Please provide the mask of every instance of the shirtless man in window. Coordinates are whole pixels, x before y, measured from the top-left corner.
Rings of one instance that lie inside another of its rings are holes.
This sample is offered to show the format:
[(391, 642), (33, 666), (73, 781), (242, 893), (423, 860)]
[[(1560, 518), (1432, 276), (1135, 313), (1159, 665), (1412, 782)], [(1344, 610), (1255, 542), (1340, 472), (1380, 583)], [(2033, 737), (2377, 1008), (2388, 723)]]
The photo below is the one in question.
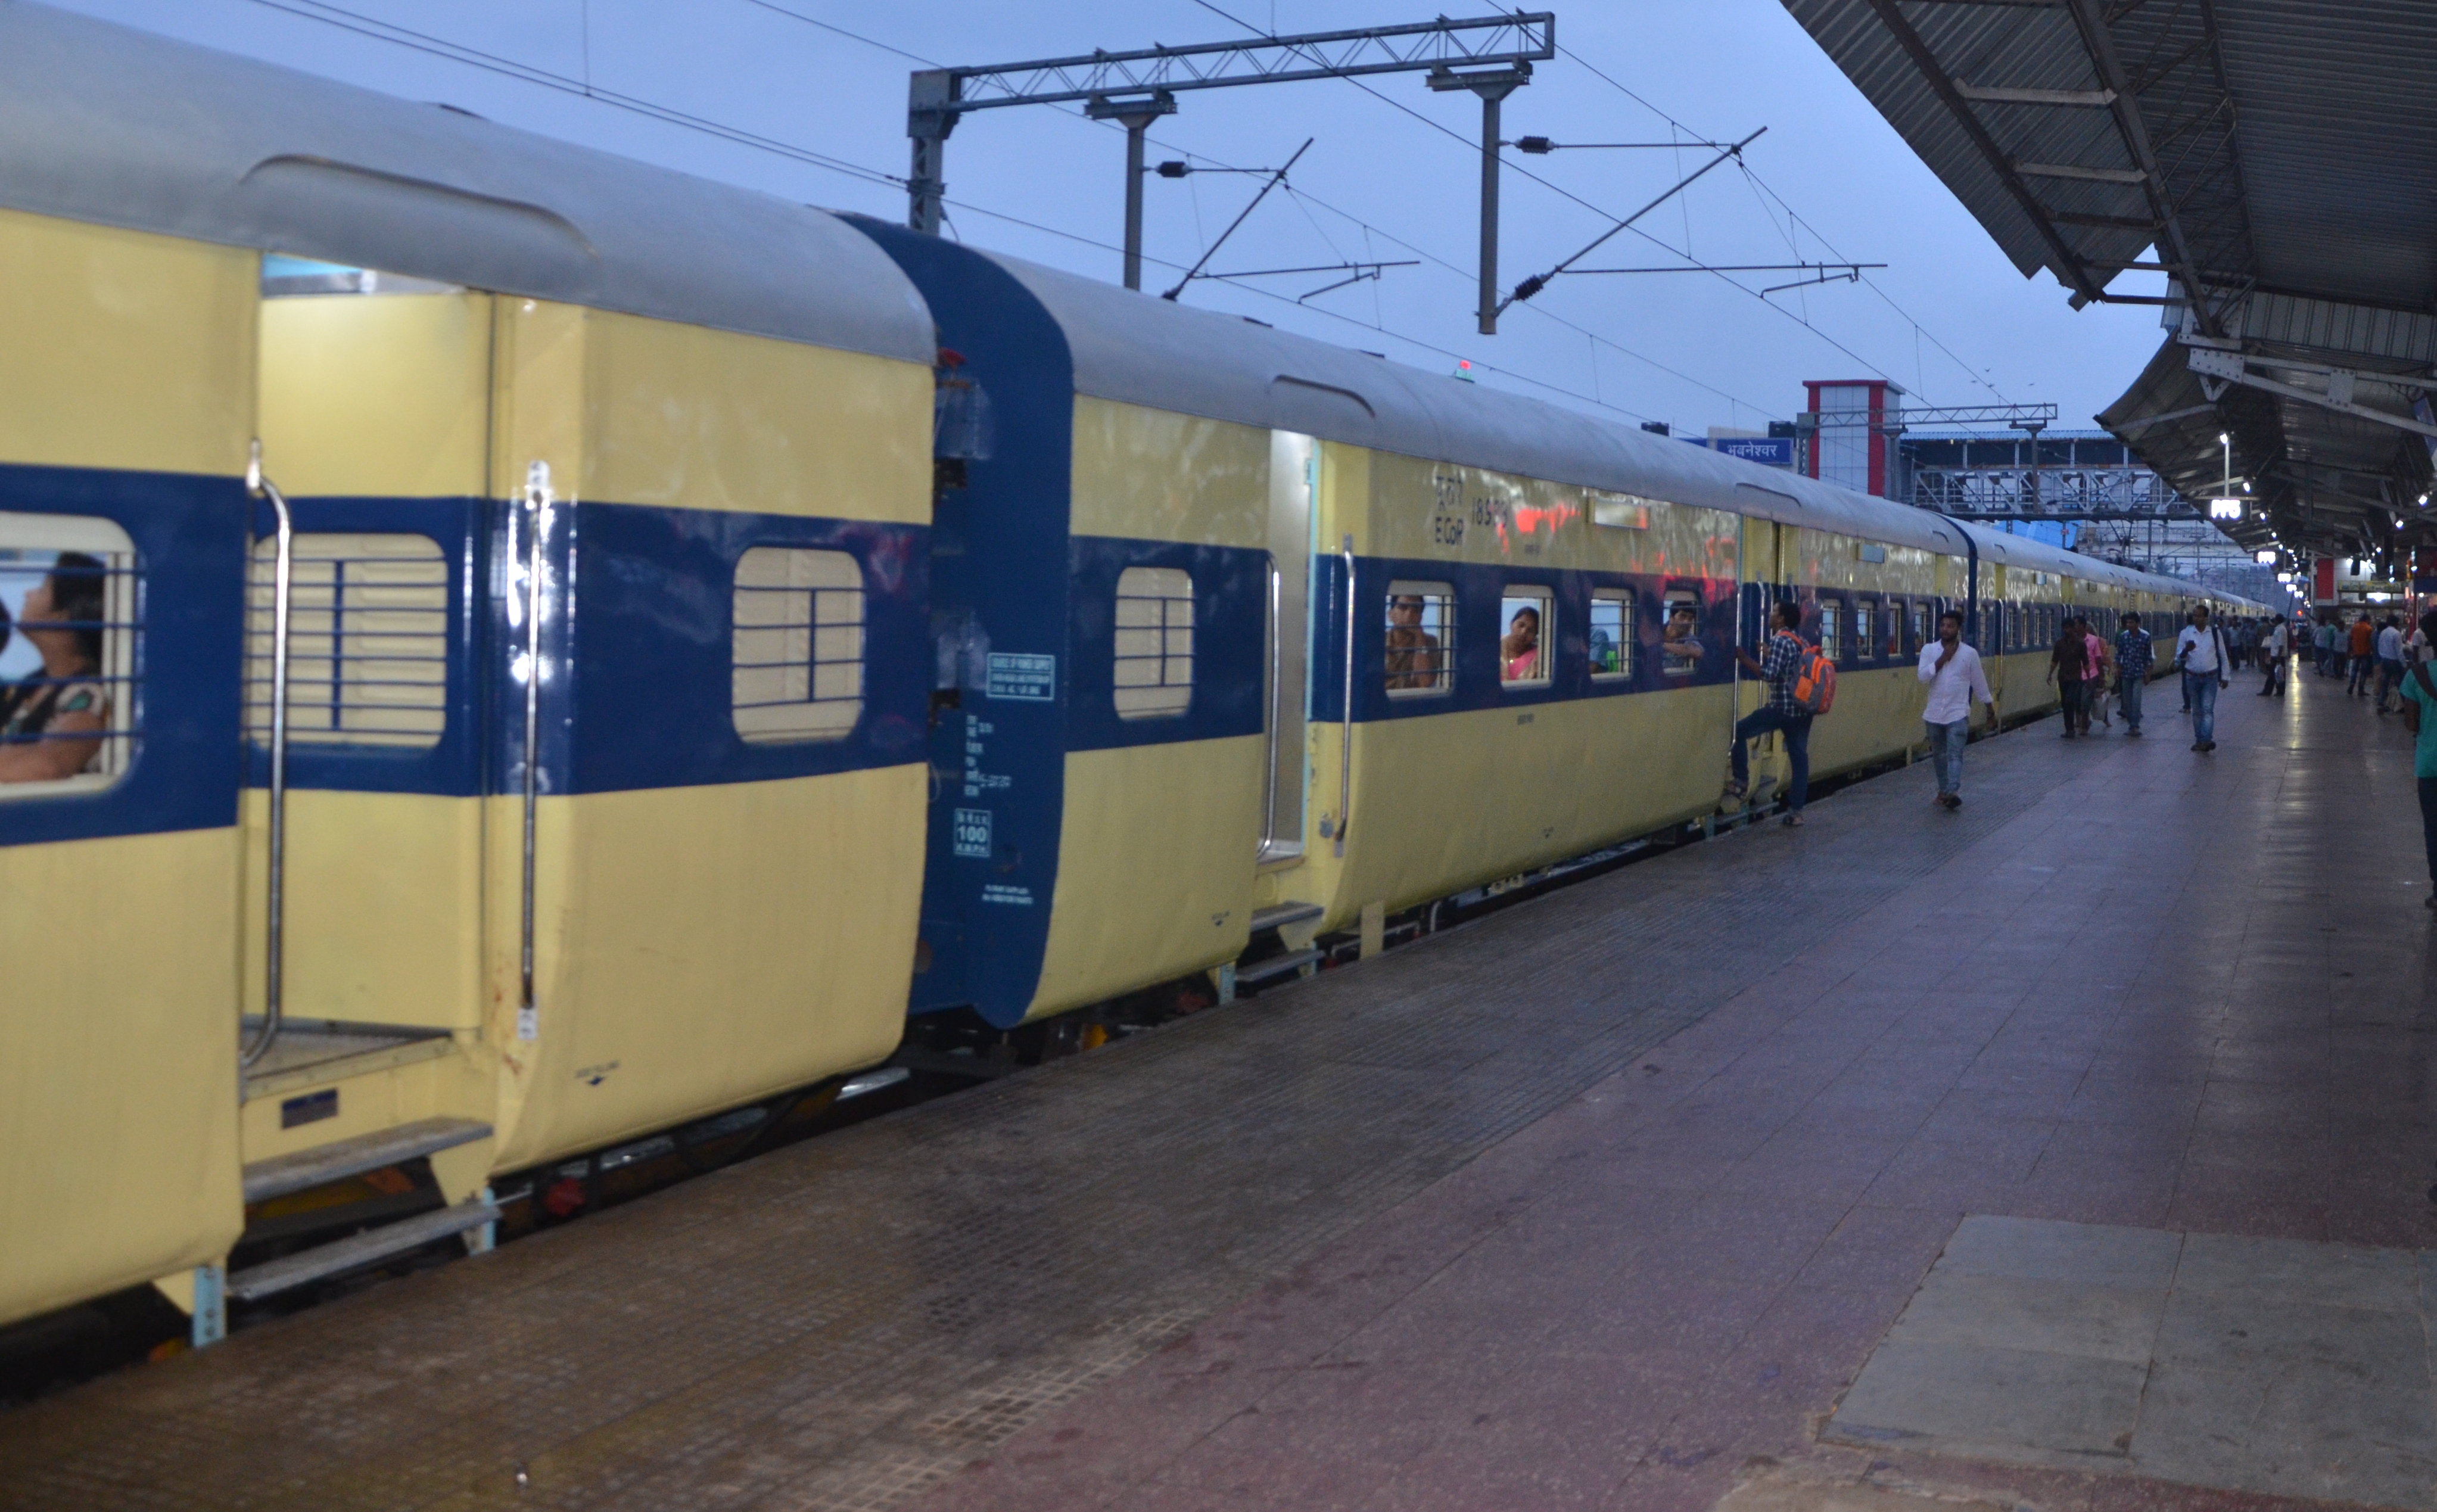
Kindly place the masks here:
[(1424, 603), (1419, 595), (1398, 594), (1390, 599), (1385, 664), (1388, 690), (1429, 690), (1439, 687), (1443, 665), (1438, 638), (1422, 628)]
[(79, 553), (62, 553), (44, 581), (26, 595), (15, 627), (43, 656), (43, 667), (18, 683), (0, 688), (0, 783), (56, 781), (84, 772), (97, 755), (108, 718), (107, 688), (100, 680), (105, 594), (105, 571), (99, 560)]

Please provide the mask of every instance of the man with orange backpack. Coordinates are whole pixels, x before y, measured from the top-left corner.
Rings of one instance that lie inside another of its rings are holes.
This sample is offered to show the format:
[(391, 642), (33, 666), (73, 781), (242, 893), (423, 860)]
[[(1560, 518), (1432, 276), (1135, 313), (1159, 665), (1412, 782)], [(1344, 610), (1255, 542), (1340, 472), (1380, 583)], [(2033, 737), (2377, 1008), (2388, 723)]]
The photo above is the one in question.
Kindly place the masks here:
[(1816, 710), (1797, 690), (1812, 699), (1832, 698), (1832, 671), (1798, 635), (1801, 607), (1791, 600), (1775, 603), (1768, 617), (1771, 631), (1758, 659), (1738, 646), (1735, 656), (1744, 668), (1766, 681), (1767, 696), (1762, 707), (1737, 723), (1732, 756), (1732, 780), (1727, 790), (1729, 797), (1741, 797), (1747, 789), (1749, 770), (1747, 746), (1751, 738), (1773, 731), (1782, 732), (1792, 769), (1787, 813), (1781, 822), (1790, 827), (1802, 825), (1809, 773), (1807, 743)]

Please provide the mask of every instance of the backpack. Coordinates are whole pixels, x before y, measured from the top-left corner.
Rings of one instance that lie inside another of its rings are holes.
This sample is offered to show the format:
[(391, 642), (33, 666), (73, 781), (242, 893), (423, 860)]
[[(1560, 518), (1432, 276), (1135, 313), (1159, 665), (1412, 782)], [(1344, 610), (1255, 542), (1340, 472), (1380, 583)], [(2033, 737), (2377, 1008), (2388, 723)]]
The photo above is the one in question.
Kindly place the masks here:
[(1833, 663), (1816, 648), (1797, 639), (1797, 643), (1802, 648), (1803, 659), (1791, 685), (1791, 694), (1797, 710), (1807, 715), (1815, 716), (1827, 714), (1832, 707), (1836, 690), (1836, 673)]

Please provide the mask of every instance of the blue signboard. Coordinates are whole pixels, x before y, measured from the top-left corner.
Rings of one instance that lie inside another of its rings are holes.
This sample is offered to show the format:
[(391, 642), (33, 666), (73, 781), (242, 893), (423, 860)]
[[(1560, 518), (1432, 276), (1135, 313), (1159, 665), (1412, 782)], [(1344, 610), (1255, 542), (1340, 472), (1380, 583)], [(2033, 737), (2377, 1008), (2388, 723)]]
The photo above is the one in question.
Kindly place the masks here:
[(1765, 466), (1791, 468), (1795, 463), (1795, 441), (1791, 438), (1725, 437), (1711, 440), (1709, 444), (1714, 450)]

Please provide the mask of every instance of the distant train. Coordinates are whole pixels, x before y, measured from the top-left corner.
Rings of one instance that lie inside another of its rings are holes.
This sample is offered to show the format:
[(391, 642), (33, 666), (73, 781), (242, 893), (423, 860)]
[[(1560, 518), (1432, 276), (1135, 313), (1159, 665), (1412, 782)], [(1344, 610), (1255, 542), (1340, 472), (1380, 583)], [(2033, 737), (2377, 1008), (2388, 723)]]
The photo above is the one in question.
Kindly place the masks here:
[[(11, 966), (0, 1061), (0, 1323), (149, 1282), (215, 1332), (224, 1309), (496, 1221), (491, 1180), (881, 1064), (916, 1015), (954, 1010), (1008, 1028), (1236, 961), (1259, 931), (1309, 939), (1715, 812), (1732, 718), (1759, 697), (1731, 657), (1772, 598), (1798, 599), (1845, 687), (1813, 747), (1822, 775), (1899, 758), (1920, 737), (1912, 658), (1944, 608), (1964, 612), (2010, 715), (2043, 705), (2044, 647), (2066, 612), (2179, 619), (2202, 591), (1261, 326), (19, 2), (0, 21), (0, 602), (13, 621), (0, 658), (0, 945)], [(424, 1173), (443, 1204), (334, 1244), (225, 1269), (270, 1206), (399, 1166)]]

